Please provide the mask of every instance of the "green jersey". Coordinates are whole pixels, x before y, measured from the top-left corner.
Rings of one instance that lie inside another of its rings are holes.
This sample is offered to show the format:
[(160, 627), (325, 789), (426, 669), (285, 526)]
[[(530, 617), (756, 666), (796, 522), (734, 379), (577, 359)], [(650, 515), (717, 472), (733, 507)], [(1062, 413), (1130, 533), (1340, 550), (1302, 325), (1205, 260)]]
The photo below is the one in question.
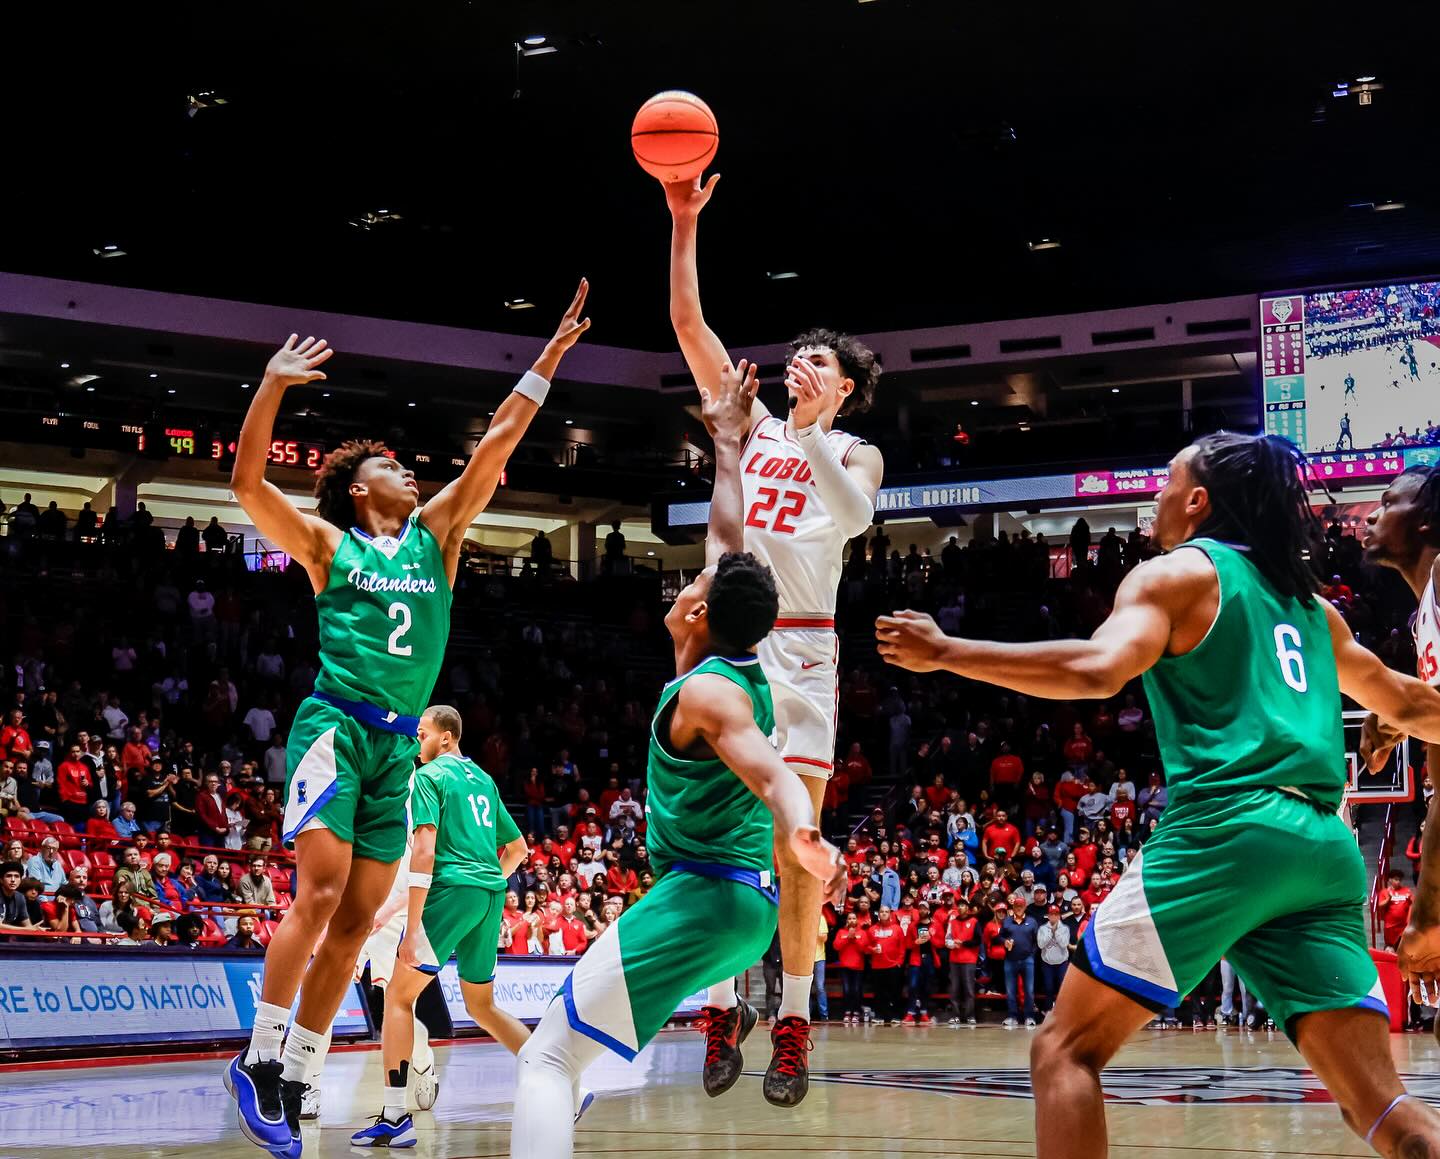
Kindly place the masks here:
[(773, 822), (767, 806), (718, 758), (688, 760), (672, 753), (669, 729), (675, 705), (686, 682), (699, 674), (713, 673), (729, 679), (745, 691), (751, 700), (754, 721), (764, 736), (772, 736), (775, 725), (770, 685), (756, 656), (733, 659), (712, 656), (664, 687), (653, 722), (649, 746), (646, 844), (653, 864), (661, 874), (677, 861), (733, 866), (773, 873)]
[(1346, 780), (1338, 674), (1324, 608), (1317, 598), (1307, 609), (1297, 599), (1280, 596), (1241, 550), (1212, 539), (1197, 539), (1182, 546), (1203, 551), (1213, 563), (1219, 580), (1219, 607), (1212, 628), (1198, 646), (1184, 655), (1163, 657), (1144, 677), (1173, 805), (1196, 796), (1214, 796), (1263, 787), (1295, 790), (1328, 807), (1339, 808)]
[(449, 633), (452, 595), (439, 542), (420, 520), (418, 507), (397, 537), (373, 537), (355, 527), (345, 534), (335, 552), (326, 588), (316, 596), (321, 661), (315, 690), (343, 699), (362, 701), (407, 716), (418, 716), (428, 704), (442, 662)]
[(469, 759), (456, 754), (445, 754), (417, 769), (412, 786), (410, 805), (412, 829), (428, 824), (436, 828), (436, 840), (433, 885), (482, 887), (502, 892), (507, 887), (497, 850), (520, 836), (518, 828), (500, 800), (499, 792), (492, 778)]

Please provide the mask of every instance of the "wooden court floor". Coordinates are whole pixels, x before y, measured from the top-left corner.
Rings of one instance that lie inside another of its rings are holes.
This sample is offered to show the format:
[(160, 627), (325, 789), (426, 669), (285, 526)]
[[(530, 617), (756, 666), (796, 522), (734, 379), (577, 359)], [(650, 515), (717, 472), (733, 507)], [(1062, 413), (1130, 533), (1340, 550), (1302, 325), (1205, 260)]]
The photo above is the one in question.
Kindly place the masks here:
[[(609, 1055), (586, 1076), (598, 1097), (577, 1135), (577, 1155), (642, 1157), (682, 1155), (774, 1157), (808, 1155), (902, 1159), (923, 1156), (1025, 1156), (1033, 1154), (1033, 1110), (1025, 1065), (1029, 1031), (982, 1028), (817, 1028), (812, 1063), (814, 1083), (807, 1101), (790, 1112), (770, 1107), (760, 1096), (758, 1074), (768, 1057), (762, 1025), (752, 1041), (747, 1077), (722, 1099), (708, 1100), (698, 1084), (702, 1039), (692, 1032), (666, 1032), (631, 1065)], [(1291, 1046), (1277, 1033), (1183, 1031), (1140, 1032), (1108, 1075), (1112, 1155), (1160, 1159), (1374, 1154), (1348, 1133)], [(264, 1159), (240, 1134), (219, 1077), (221, 1061), (0, 1073), (0, 1155), (7, 1159), (203, 1156), (207, 1159)], [(441, 1091), (435, 1111), (416, 1114), (422, 1138), (411, 1154), (428, 1159), (485, 1159), (507, 1156), (514, 1062), (492, 1043), (439, 1048)], [(333, 1054), (323, 1078), (324, 1108), (320, 1125), (306, 1129), (306, 1156), (356, 1156), (347, 1136), (376, 1112), (381, 1083), (378, 1052)], [(1440, 1050), (1432, 1036), (1393, 1036), (1396, 1063), (1415, 1092), (1440, 1104)]]

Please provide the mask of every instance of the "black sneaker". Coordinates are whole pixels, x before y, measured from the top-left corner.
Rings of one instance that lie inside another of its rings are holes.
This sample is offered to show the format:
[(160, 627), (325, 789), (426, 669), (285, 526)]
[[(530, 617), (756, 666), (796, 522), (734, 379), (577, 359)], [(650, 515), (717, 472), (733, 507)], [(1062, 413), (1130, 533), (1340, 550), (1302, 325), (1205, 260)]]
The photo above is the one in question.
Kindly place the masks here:
[(773, 1055), (763, 1081), (763, 1095), (772, 1105), (791, 1107), (798, 1105), (808, 1093), (808, 1053), (812, 1046), (809, 1021), (797, 1016), (789, 1016), (779, 1020), (771, 1030)]
[(291, 1143), (289, 1149), (283, 1152), (277, 1150), (271, 1152), (277, 1159), (298, 1159), (302, 1149), (300, 1122), (306, 1093), (310, 1091), (310, 1085), (300, 1081), (282, 1080), (280, 1084), (280, 1100), (291, 1136)]
[(706, 1035), (706, 1051), (703, 1072), (703, 1087), (707, 1096), (716, 1097), (726, 1092), (738, 1081), (743, 1069), (743, 1057), (739, 1047), (758, 1022), (758, 1011), (741, 998), (732, 1009), (704, 1006), (692, 1026)]

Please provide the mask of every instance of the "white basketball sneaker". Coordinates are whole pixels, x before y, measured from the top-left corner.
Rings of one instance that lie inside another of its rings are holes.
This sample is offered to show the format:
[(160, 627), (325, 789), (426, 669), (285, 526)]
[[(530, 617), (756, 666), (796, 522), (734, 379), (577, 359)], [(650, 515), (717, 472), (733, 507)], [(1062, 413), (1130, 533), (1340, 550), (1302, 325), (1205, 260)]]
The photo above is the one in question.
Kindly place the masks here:
[(413, 1070), (413, 1093), (417, 1109), (426, 1110), (432, 1109), (438, 1096), (439, 1083), (435, 1065), (433, 1061), (427, 1068)]

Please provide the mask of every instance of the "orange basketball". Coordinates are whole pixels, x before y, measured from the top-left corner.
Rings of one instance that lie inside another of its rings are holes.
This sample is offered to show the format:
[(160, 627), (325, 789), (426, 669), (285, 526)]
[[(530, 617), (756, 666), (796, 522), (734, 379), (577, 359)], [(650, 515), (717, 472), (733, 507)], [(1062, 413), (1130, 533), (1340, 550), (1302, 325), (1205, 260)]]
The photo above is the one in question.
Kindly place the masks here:
[(666, 91), (653, 96), (640, 107), (632, 126), (632, 150), (637, 161), (645, 171), (663, 182), (689, 181), (700, 175), (713, 158), (718, 148), (718, 124), (708, 105), (695, 95), (682, 91)]

